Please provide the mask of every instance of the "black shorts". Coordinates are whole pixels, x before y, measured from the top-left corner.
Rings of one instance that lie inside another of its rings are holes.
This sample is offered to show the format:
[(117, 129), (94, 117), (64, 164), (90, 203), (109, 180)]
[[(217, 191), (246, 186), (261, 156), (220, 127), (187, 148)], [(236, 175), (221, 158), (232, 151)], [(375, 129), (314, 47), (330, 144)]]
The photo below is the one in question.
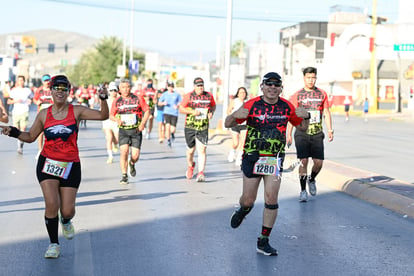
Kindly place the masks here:
[(199, 131), (192, 129), (186, 128), (184, 129), (185, 133), (185, 137), (186, 143), (188, 148), (192, 148), (195, 147), (196, 143), (196, 139), (200, 141), (202, 144), (207, 145), (208, 141), (208, 129), (202, 130), (203, 131)]
[(345, 105), (345, 112), (348, 112), (350, 109), (350, 105)]
[(140, 149), (141, 148), (142, 140), (142, 132), (141, 132), (134, 128), (135, 129), (126, 129), (120, 128), (119, 131), (119, 145), (121, 146), (127, 144), (132, 147)]
[(168, 114), (164, 114), (164, 122), (167, 124), (169, 124), (175, 127), (176, 127), (177, 123), (178, 116), (176, 116)]
[(46, 157), (42, 156), (44, 155), (39, 155), (36, 171), (37, 178), (39, 182), (39, 183), (47, 179), (55, 179), (59, 180), (60, 184), (58, 185), (61, 187), (72, 187), (78, 189), (80, 185), (81, 179), (81, 166), (80, 162), (73, 162), (71, 170), (67, 179), (63, 179), (63, 178), (47, 174), (42, 172), (45, 163)]
[(240, 132), (247, 129), (247, 125), (238, 125), (236, 126), (231, 128), (232, 132), (235, 132), (240, 134)]
[(294, 135), (295, 141), (295, 145), (297, 153), (297, 158), (302, 159), (311, 157), (317, 159), (324, 160), (324, 145), (323, 141), (325, 136), (323, 132), (313, 135), (309, 135), (304, 132), (296, 130)]
[[(259, 157), (259, 155), (256, 151), (255, 153), (245, 154), (243, 156), (242, 160), (241, 169), (244, 175), (249, 178), (255, 178), (263, 176), (263, 175), (254, 174), (253, 172), (254, 168), (254, 164), (258, 161)], [(283, 172), (284, 154), (283, 155), (279, 155), (279, 158), (281, 158), (280, 169), (280, 173), (282, 173)]]

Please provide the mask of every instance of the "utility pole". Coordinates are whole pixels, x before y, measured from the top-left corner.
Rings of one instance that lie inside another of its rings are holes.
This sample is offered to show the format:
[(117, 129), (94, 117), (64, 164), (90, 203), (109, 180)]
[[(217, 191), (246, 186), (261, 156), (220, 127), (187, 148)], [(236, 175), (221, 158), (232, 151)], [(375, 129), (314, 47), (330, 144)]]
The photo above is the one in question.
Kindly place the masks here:
[(377, 78), (376, 55), (376, 44), (375, 46), (376, 39), (377, 17), (377, 0), (373, 0), (372, 19), (372, 35), (370, 39), (370, 49), (372, 46), (371, 52), (370, 75), (370, 93), (372, 101), (372, 105), (370, 107), (370, 112), (375, 113), (373, 114), (377, 113), (378, 107), (378, 96), (377, 89), (378, 91), (377, 82)]

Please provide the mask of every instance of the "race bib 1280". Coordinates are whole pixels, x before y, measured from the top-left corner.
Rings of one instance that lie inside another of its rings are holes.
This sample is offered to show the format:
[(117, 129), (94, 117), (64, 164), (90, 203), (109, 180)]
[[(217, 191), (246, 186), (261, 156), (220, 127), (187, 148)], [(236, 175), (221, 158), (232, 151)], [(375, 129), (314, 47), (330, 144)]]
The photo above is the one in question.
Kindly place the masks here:
[(132, 126), (137, 124), (137, 119), (136, 114), (121, 114), (121, 121), (122, 121), (124, 126)]
[(41, 172), (51, 175), (66, 179), (68, 178), (73, 162), (63, 162), (54, 160), (47, 158), (46, 157), (45, 163)]
[(279, 176), (280, 174), (280, 166), (281, 158), (271, 157), (260, 157), (258, 161), (254, 164), (254, 168), (253, 172), (254, 174), (265, 175), (270, 175)]

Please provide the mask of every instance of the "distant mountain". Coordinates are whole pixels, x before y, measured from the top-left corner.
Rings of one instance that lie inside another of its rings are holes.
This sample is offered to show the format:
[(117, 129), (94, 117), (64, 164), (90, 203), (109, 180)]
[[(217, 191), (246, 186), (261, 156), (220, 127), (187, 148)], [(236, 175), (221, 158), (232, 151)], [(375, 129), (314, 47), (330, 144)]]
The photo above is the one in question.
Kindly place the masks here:
[[(24, 61), (31, 65), (35, 66), (37, 71), (40, 75), (46, 72), (51, 74), (56, 73), (57, 68), (63, 63), (70, 65), (76, 63), (80, 58), (82, 54), (89, 49), (93, 48), (100, 39), (73, 32), (69, 32), (52, 29), (43, 29), (17, 33), (13, 33), (0, 35), (0, 55), (6, 55), (13, 56), (13, 49), (10, 48), (10, 42), (22, 36), (31, 36), (35, 37), (38, 48), (38, 53), (21, 53), (20, 58)], [(199, 65), (215, 59), (215, 53), (202, 53), (195, 51), (188, 51), (184, 52), (160, 52), (160, 63), (163, 65)], [(48, 44), (55, 44), (55, 49), (54, 53), (48, 53)], [(140, 49), (136, 49), (141, 52), (158, 52), (154, 50)], [(68, 51), (65, 53), (65, 45), (68, 45)]]
[[(17, 41), (20, 36), (31, 36), (35, 37), (37, 46), (39, 47), (38, 53), (27, 53), (21, 52), (20, 57), (22, 60), (27, 61), (30, 65), (34, 65), (40, 71), (44, 70), (50, 72), (50, 69), (55, 67), (63, 62), (67, 62), (67, 64), (72, 64), (76, 62), (86, 50), (93, 47), (95, 43), (97, 43), (98, 39), (77, 33), (71, 32), (60, 31), (52, 29), (48, 29), (44, 30), (37, 30), (18, 33), (13, 33), (0, 35), (0, 54), (12, 56), (13, 52), (10, 48), (10, 42), (14, 40)], [(48, 44), (55, 44), (55, 49), (54, 53), (48, 53)], [(65, 52), (65, 47), (66, 43), (69, 51)]]

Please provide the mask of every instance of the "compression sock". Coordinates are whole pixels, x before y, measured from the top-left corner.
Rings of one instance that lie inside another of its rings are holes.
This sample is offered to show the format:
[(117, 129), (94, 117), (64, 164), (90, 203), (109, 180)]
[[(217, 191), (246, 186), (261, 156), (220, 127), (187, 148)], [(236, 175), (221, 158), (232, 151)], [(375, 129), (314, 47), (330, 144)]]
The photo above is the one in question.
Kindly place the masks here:
[(272, 228), (267, 228), (269, 227), (262, 226), (262, 230), (260, 238), (263, 239), (263, 238), (267, 238), (269, 237), (272, 230)]
[(45, 222), (47, 230), (49, 235), (50, 243), (55, 243), (59, 244), (58, 235), (58, 226), (59, 220), (57, 215), (55, 218), (47, 218), (45, 215)]
[(312, 171), (310, 177), (309, 176), (309, 181), (311, 181), (311, 182), (315, 181), (315, 179), (319, 172), (316, 172)]
[(307, 176), (305, 175), (300, 175), (299, 178), (300, 179), (301, 191), (302, 191), (306, 190), (306, 186)]

